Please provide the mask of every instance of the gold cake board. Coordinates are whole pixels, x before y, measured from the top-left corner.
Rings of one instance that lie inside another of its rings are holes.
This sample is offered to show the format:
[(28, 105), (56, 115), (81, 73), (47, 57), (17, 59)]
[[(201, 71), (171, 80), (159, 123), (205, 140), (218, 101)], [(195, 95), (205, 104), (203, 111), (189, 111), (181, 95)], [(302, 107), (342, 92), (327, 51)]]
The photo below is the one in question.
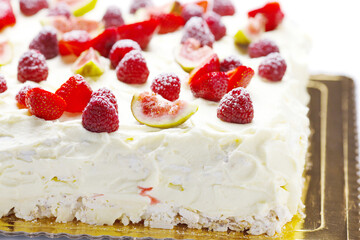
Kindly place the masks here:
[(189, 229), (184, 226), (179, 226), (171, 230), (159, 229), (152, 229), (144, 227), (140, 224), (124, 226), (117, 222), (112, 226), (93, 226), (77, 222), (65, 223), (57, 223), (52, 219), (39, 220), (27, 222), (11, 216), (0, 219), (0, 235), (13, 236), (20, 235), (34, 237), (38, 236), (79, 238), (84, 237), (97, 239), (105, 237), (128, 240), (134, 238), (206, 239), (225, 239), (229, 240), (236, 239), (329, 239), (333, 240), (360, 239), (359, 223), (360, 219), (359, 195), (357, 154), (357, 140), (354, 83), (350, 78), (339, 76), (317, 75), (311, 77), (308, 88), (311, 98), (309, 105), (310, 109), (309, 115), (312, 132), (308, 164), (305, 174), (306, 179), (303, 200), (306, 206), (304, 210), (306, 216), (303, 220), (297, 214), (292, 221), (285, 226), (281, 234), (277, 234), (273, 237), (263, 236), (252, 236), (245, 233), (229, 232), (215, 232), (204, 230)]

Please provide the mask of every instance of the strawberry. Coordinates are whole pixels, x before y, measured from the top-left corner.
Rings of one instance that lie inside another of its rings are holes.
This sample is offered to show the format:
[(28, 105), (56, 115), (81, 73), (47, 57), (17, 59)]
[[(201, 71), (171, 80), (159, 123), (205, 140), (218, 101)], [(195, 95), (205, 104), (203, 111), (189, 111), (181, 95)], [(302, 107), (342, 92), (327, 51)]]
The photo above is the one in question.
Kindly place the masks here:
[(242, 65), (242, 66), (237, 67), (237, 68), (226, 73), (229, 77), (228, 92), (235, 88), (242, 87), (246, 88), (250, 82), (250, 81), (254, 75), (254, 71), (252, 68), (248, 67)]
[(118, 31), (117, 33), (117, 28), (108, 28), (103, 31), (103, 32), (93, 39), (91, 40), (90, 45), (92, 47), (99, 52), (102, 56), (107, 57), (109, 56), (110, 51), (112, 47), (116, 42), (119, 38)]
[(25, 102), (26, 106), (31, 114), (43, 119), (48, 120), (54, 120), (60, 118), (64, 111), (66, 107), (66, 102), (59, 96), (55, 94), (37, 87), (27, 90), (26, 98), (25, 96)]
[(195, 79), (190, 83), (190, 87), (192, 92), (195, 97), (199, 97), (212, 101), (220, 101), (221, 98), (227, 93), (229, 78), (224, 72), (211, 72), (203, 75), (199, 78)]
[(140, 51), (136, 50), (131, 50), (133, 51), (128, 52), (120, 62), (116, 68), (116, 72), (118, 80), (130, 84), (142, 84), (146, 82), (149, 75), (149, 71), (146, 62), (145, 58), (142, 55)]
[(282, 11), (278, 2), (272, 2), (268, 3), (262, 7), (248, 12), (248, 17), (254, 18), (257, 14), (261, 14), (266, 18), (265, 31), (270, 31), (276, 29), (277, 27), (282, 21), (284, 17), (284, 13)]
[(196, 79), (205, 74), (211, 72), (216, 72), (220, 71), (220, 62), (217, 54), (214, 53), (208, 57), (197, 67), (190, 72), (189, 79), (189, 83), (191, 83), (193, 79)]
[(4, 76), (0, 73), (0, 93), (2, 93), (6, 91), (8, 89), (6, 80)]
[(115, 68), (116, 68), (118, 64), (125, 55), (129, 52), (133, 50), (137, 50), (141, 51), (141, 49), (137, 42), (134, 41), (129, 39), (125, 39), (117, 41), (114, 45), (113, 45), (109, 54), (109, 58), (111, 62), (112, 67)]
[(63, 35), (62, 39), (58, 42), (59, 46), (59, 51), (60, 55), (64, 56), (67, 55), (74, 54), (78, 56), (84, 51), (89, 48), (89, 45), (91, 37), (90, 37), (89, 33), (83, 30), (73, 30), (71, 31), (63, 34)]
[(5, 27), (14, 25), (16, 22), (16, 18), (13, 11), (11, 4), (9, 0), (0, 0), (0, 31)]
[(67, 104), (65, 111), (76, 113), (74, 112), (82, 112), (88, 103), (91, 97), (92, 93), (91, 87), (90, 86), (84, 79), (81, 75), (77, 74), (77, 75), (71, 77), (63, 84), (60, 87), (55, 93), (56, 94), (64, 99)]
[(172, 13), (155, 13), (157, 14), (152, 14), (149, 16), (153, 19), (154, 19), (159, 22), (159, 29), (158, 33), (160, 34), (164, 34), (174, 32), (183, 26), (184, 26), (185, 22), (183, 17)]

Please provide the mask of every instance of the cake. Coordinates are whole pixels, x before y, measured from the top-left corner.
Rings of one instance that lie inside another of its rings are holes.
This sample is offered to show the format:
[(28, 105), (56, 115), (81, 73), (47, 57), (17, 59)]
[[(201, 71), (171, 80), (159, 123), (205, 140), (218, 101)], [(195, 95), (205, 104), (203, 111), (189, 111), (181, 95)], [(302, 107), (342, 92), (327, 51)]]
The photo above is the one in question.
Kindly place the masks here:
[[(262, 79), (256, 71), (264, 57), (252, 58), (240, 51), (234, 44), (233, 35), (247, 23), (246, 11), (259, 7), (243, 1), (234, 1), (237, 11), (235, 15), (221, 17), (227, 28), (227, 35), (213, 44), (213, 50), (222, 59), (234, 54), (240, 57), (243, 64), (255, 70), (255, 74), (247, 88), (253, 102), (254, 116), (250, 124), (239, 124), (222, 121), (216, 116), (219, 102), (194, 97), (187, 82), (188, 74), (174, 61), (174, 48), (179, 44), (184, 32), (180, 29), (172, 33), (154, 36), (146, 50), (142, 52), (150, 73), (146, 84), (134, 85), (125, 83), (118, 80), (114, 69), (110, 69), (110, 61), (104, 57), (100, 59), (105, 66), (104, 73), (98, 77), (86, 77), (87, 81), (93, 90), (106, 87), (115, 94), (118, 105), (119, 127), (112, 133), (94, 133), (83, 128), (81, 114), (65, 112), (58, 120), (45, 120), (30, 114), (27, 108), (19, 108), (15, 97), (24, 84), (17, 80), (19, 58), (28, 48), (31, 41), (42, 28), (41, 22), (47, 15), (46, 8), (29, 18), (21, 14), (17, 6), (12, 2), (17, 21), (13, 27), (8, 27), (1, 32), (1, 37), (7, 38), (13, 45), (14, 57), (10, 63), (1, 67), (0, 72), (7, 80), (7, 90), (0, 95), (0, 217), (12, 214), (25, 221), (54, 217), (56, 222), (80, 221), (88, 224), (111, 225), (118, 219), (124, 225), (142, 222), (147, 227), (170, 229), (179, 224), (185, 224), (190, 228), (204, 228), (215, 231), (244, 231), (256, 235), (263, 234), (274, 235), (302, 209), (303, 172), (308, 145), (309, 121), (307, 117), (309, 96), (306, 90), (308, 78), (307, 65), (308, 39), (287, 17), (275, 30), (262, 33), (260, 37), (272, 40), (279, 46), (281, 56), (286, 60), (287, 68), (281, 81), (273, 82)], [(182, 81), (180, 98), (197, 105), (199, 109), (186, 122), (175, 127), (161, 129), (141, 124), (134, 118), (130, 106), (134, 94), (149, 90), (153, 78), (162, 73), (176, 73)], [(54, 92), (74, 74), (72, 67), (74, 59), (70, 57), (63, 58), (59, 56), (46, 61), (50, 72), (47, 80), (33, 84), (49, 91)], [(97, 6), (84, 17), (100, 20), (111, 1), (98, 1)], [(137, 21), (138, 15), (127, 15), (129, 2), (120, 5), (126, 21)]]

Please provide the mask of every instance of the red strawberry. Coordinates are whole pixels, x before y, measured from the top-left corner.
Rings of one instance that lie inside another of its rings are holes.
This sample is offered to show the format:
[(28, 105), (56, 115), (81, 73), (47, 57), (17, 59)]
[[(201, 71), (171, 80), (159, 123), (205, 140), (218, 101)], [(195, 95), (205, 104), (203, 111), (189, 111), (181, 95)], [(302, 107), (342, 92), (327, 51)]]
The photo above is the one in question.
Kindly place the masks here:
[(158, 33), (160, 34), (164, 34), (174, 32), (183, 26), (184, 26), (185, 22), (182, 16), (177, 15), (172, 13), (158, 13), (154, 14), (150, 14), (151, 18), (157, 20), (159, 23), (159, 29)]
[(59, 96), (55, 94), (37, 87), (36, 87), (29, 90), (28, 91), (25, 98), (25, 102), (31, 114), (43, 119), (48, 120), (54, 120), (60, 118), (64, 111), (66, 107), (66, 102)]
[(82, 112), (88, 103), (91, 97), (92, 93), (91, 87), (90, 86), (81, 75), (77, 74), (77, 75), (71, 77), (63, 84), (60, 87), (55, 93), (56, 94), (64, 99), (67, 104), (65, 111), (72, 112)]
[(231, 0), (214, 0), (213, 5), (213, 11), (220, 15), (221, 16), (227, 16), (234, 15), (235, 13), (235, 8)]
[(145, 58), (142, 55), (140, 51), (136, 50), (132, 50), (124, 56), (124, 57), (119, 63), (116, 69), (117, 78), (121, 81), (126, 83), (133, 84), (142, 84), (146, 82), (149, 75), (149, 71), (146, 62)]
[(141, 49), (137, 42), (134, 41), (129, 39), (124, 39), (116, 42), (111, 49), (109, 56), (109, 58), (111, 62), (113, 68), (117, 68), (116, 67), (123, 57), (129, 52), (133, 50), (137, 50), (141, 51)]
[(62, 38), (59, 42), (59, 51), (60, 55), (64, 56), (67, 55), (74, 54), (78, 56), (84, 51), (89, 48), (89, 45), (91, 37), (90, 37), (89, 33), (83, 30), (75, 30), (65, 33), (64, 33)]
[(170, 101), (174, 101), (178, 99), (180, 94), (181, 84), (180, 80), (178, 76), (174, 74), (164, 73), (165, 74), (161, 74), (156, 77), (155, 78), (151, 86), (151, 90), (156, 93), (161, 95), (164, 98)]
[(10, 2), (9, 0), (0, 0), (0, 31), (5, 27), (14, 25), (16, 23), (16, 19)]
[(0, 93), (1, 93), (5, 92), (8, 88), (7, 87), (7, 83), (3, 75), (0, 73)]
[(207, 73), (212, 72), (216, 72), (220, 71), (220, 62), (217, 54), (214, 53), (204, 60), (202, 64), (201, 64), (190, 72), (189, 79), (189, 83), (191, 83), (193, 79), (197, 79), (201, 76)]
[(101, 54), (102, 56), (107, 57), (109, 56), (110, 51), (112, 47), (116, 42), (119, 38), (118, 31), (117, 33), (117, 28), (110, 28), (106, 29), (100, 34), (98, 36), (91, 40), (90, 45), (91, 46)]
[(21, 108), (26, 107), (25, 99), (27, 92), (31, 89), (35, 87), (29, 85), (25, 85), (25, 86), (21, 88), (15, 97), (15, 100), (16, 98), (18, 104)]
[(278, 2), (271, 2), (258, 9), (253, 10), (249, 12), (248, 13), (248, 17), (254, 17), (258, 14), (262, 14), (266, 19), (265, 31), (270, 31), (276, 29), (277, 27), (282, 21), (284, 17), (284, 13), (282, 11)]
[(211, 72), (203, 75), (199, 78), (195, 79), (190, 83), (190, 87), (192, 92), (195, 97), (199, 97), (212, 101), (220, 101), (221, 98), (227, 93), (229, 78), (224, 72)]
[(240, 66), (235, 69), (231, 71), (227, 72), (227, 74), (229, 77), (229, 79), (228, 92), (235, 88), (242, 87), (246, 88), (250, 82), (255, 73), (253, 69), (249, 67), (244, 66)]

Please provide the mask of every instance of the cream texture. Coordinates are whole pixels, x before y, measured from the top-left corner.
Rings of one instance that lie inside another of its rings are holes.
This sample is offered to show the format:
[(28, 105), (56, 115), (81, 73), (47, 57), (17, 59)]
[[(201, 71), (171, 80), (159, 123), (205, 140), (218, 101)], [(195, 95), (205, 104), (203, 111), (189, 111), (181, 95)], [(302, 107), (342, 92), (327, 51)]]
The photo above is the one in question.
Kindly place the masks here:
[[(306, 89), (308, 76), (306, 63), (309, 45), (307, 37), (287, 20), (275, 31), (266, 33), (261, 36), (275, 41), (279, 46), (281, 54), (286, 60), (288, 68), (282, 82), (274, 83), (263, 80), (256, 73), (248, 88), (254, 104), (255, 117), (251, 124), (242, 125), (223, 122), (215, 117), (218, 103), (194, 98), (186, 82), (187, 74), (175, 63), (173, 52), (182, 35), (182, 30), (172, 34), (155, 36), (144, 54), (150, 71), (150, 77), (145, 85), (128, 85), (118, 81), (107, 59), (102, 59), (107, 66), (104, 74), (98, 78), (86, 78), (94, 90), (105, 86), (114, 92), (118, 100), (120, 124), (119, 130), (113, 133), (90, 133), (81, 126), (81, 115), (67, 114), (55, 121), (46, 121), (30, 115), (26, 109), (17, 109), (15, 95), (22, 86), (17, 80), (17, 63), (21, 54), (26, 51), (31, 40), (41, 28), (40, 19), (45, 16), (46, 10), (33, 17), (23, 17), (15, 6), (18, 21), (15, 27), (6, 29), (0, 36), (8, 38), (14, 44), (15, 55), (11, 64), (1, 67), (0, 71), (8, 81), (8, 91), (0, 95), (0, 217), (13, 212), (17, 217), (29, 220), (45, 217), (55, 217), (59, 223), (76, 219), (89, 224), (112, 224), (118, 219), (125, 225), (145, 220), (145, 225), (160, 228), (171, 228), (180, 222), (194, 228), (207, 228), (219, 231), (230, 229), (240, 231), (246, 230), (251, 234), (273, 234), (281, 231), (282, 226), (291, 219), (301, 206), (302, 176), (308, 144), (309, 124), (306, 105), (309, 98)], [(184, 125), (164, 130), (140, 125), (133, 117), (129, 108), (133, 93), (148, 90), (154, 76), (165, 72), (176, 72), (182, 80), (181, 98), (194, 102), (199, 105), (199, 110)], [(234, 46), (232, 37), (245, 23), (245, 15), (240, 13), (236, 16), (222, 18), (228, 28), (228, 35), (214, 45), (214, 49), (221, 59), (231, 54), (239, 55), (244, 65), (250, 66), (256, 71), (261, 59), (249, 59), (247, 55), (242, 55)], [(49, 68), (49, 79), (38, 85), (53, 92), (72, 75), (71, 68), (72, 59), (57, 57), (47, 61)], [(100, 19), (110, 1), (98, 1), (98, 7), (87, 17)], [(152, 188), (147, 194), (158, 200), (158, 204), (151, 204), (150, 198), (142, 194), (139, 187)], [(245, 6), (247, 10), (258, 6)], [(124, 14), (129, 8), (122, 8)], [(238, 3), (237, 9), (244, 7)]]

